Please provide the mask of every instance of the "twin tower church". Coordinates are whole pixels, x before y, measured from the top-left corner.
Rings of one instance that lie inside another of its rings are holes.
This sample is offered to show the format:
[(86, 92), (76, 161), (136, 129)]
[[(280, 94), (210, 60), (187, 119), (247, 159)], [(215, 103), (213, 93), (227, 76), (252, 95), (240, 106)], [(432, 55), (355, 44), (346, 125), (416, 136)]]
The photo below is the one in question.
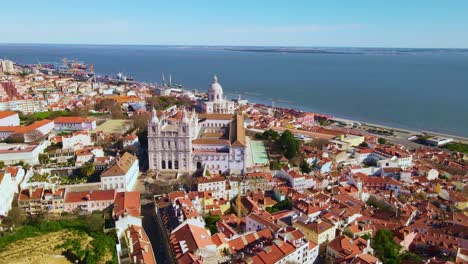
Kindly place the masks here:
[(205, 168), (213, 173), (227, 173), (242, 174), (245, 169), (246, 138), (245, 133), (244, 120), (242, 114), (235, 114), (235, 104), (224, 97), (222, 88), (215, 75), (213, 82), (209, 88), (207, 101), (199, 101), (199, 107), (201, 113), (184, 109), (174, 111), (170, 113), (162, 113), (159, 117), (157, 112), (153, 110), (151, 119), (148, 125), (148, 147), (149, 169), (164, 171), (164, 170), (189, 172), (199, 169)]

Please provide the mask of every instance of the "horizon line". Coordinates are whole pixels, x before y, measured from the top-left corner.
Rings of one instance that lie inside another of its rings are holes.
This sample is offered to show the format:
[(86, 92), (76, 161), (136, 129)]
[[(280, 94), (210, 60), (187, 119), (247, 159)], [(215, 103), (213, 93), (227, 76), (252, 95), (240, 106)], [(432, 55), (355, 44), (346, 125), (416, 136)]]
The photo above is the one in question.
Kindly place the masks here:
[(464, 48), (458, 47), (450, 47), (452, 48), (444, 47), (414, 47), (392, 46), (333, 46), (335, 45), (327, 46), (310, 46), (288, 45), (225, 45), (203, 44), (114, 44), (92, 43), (42, 43), (26, 42), (22, 43), (6, 42), (7, 43), (0, 42), (0, 45), (63, 45), (98, 46), (149, 46), (172, 47), (258, 47), (291, 48), (354, 48), (393, 49), (433, 49), (456, 50), (468, 50), (468, 47)]

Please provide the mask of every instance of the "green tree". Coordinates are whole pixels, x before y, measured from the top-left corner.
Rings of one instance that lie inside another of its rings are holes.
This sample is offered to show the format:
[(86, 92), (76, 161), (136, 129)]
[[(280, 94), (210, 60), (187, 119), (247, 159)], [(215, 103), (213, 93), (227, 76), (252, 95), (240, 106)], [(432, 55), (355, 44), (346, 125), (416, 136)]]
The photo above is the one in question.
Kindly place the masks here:
[(271, 129), (267, 129), (269, 130), (265, 130), (263, 133), (258, 135), (257, 138), (259, 139), (268, 140), (277, 141), (280, 137), (280, 135), (275, 131)]
[(300, 165), (300, 171), (303, 173), (307, 173), (307, 174), (311, 172), (312, 170), (312, 169), (310, 165), (307, 161), (303, 160)]
[(81, 174), (85, 177), (89, 177), (95, 173), (95, 168), (93, 164), (89, 162), (85, 162), (87, 163), (84, 163), (80, 170)]
[(378, 141), (379, 144), (383, 144), (382, 145), (387, 143), (386, 139), (384, 138), (379, 138)]
[(363, 142), (358, 146), (362, 147), (367, 148), (369, 147), (368, 143), (364, 141), (365, 142)]
[(5, 164), (4, 161), (0, 161), (0, 170), (5, 168)]
[(39, 154), (39, 157), (38, 158), (40, 163), (43, 164), (47, 164), (49, 162), (49, 158), (47, 154)]
[(387, 264), (397, 264), (401, 262), (399, 254), (401, 246), (397, 244), (394, 240), (393, 234), (390, 230), (386, 229), (378, 230), (372, 241), (372, 246), (375, 250), (376, 255), (383, 263)]
[(273, 213), (284, 210), (291, 210), (293, 206), (293, 204), (291, 200), (287, 199), (284, 200), (279, 202), (273, 206), (271, 207), (267, 207), (266, 210), (267, 212), (272, 213)]
[(209, 229), (212, 235), (218, 232), (218, 230), (216, 224), (221, 218), (217, 215), (213, 215), (213, 216), (210, 215), (205, 217), (204, 220), (206, 224), (206, 228)]
[(281, 135), (277, 141), (277, 143), (280, 148), (283, 152), (285, 157), (289, 159), (295, 157), (298, 151), (299, 146), (299, 142), (289, 130), (285, 130)]
[(8, 226), (13, 226), (18, 227), (22, 225), (25, 222), (26, 218), (25, 214), (19, 208), (15, 206), (16, 207), (12, 207), (4, 221), (4, 224)]
[(103, 99), (95, 105), (95, 110), (98, 111), (109, 111), (111, 107), (112, 106), (116, 104), (116, 102), (114, 100), (110, 99)]

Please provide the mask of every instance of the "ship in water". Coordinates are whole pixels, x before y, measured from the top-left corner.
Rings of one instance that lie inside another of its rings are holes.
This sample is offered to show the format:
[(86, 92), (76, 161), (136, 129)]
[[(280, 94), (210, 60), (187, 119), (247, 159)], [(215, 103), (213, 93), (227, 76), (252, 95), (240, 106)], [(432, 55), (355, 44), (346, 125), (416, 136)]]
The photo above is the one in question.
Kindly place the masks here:
[(162, 81), (161, 86), (167, 88), (174, 89), (178, 89), (182, 90), (184, 88), (182, 84), (173, 83), (172, 80), (172, 76), (173, 75), (169, 74), (169, 78), (167, 81), (163, 72), (162, 77)]

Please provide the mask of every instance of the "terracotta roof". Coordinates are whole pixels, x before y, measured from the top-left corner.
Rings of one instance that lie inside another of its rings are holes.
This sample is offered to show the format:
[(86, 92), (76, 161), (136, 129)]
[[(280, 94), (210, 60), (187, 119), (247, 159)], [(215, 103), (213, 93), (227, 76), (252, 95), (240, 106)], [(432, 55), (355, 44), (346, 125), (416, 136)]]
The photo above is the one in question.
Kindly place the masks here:
[(245, 135), (244, 118), (242, 114), (237, 114), (235, 118), (231, 122), (230, 129), (230, 133), (229, 133), (231, 145), (235, 147), (245, 147), (246, 142), (245, 139)]
[(43, 188), (37, 188), (30, 192), (29, 193), (29, 189), (22, 189), (19, 195), (18, 200), (22, 201), (31, 200), (36, 200), (41, 199), (43, 190)]
[(18, 133), (27, 133), (37, 129), (52, 122), (53, 124), (53, 121), (51, 120), (46, 119), (38, 121), (30, 125), (26, 126), (0, 126), (0, 131)]
[(233, 116), (232, 114), (208, 114), (200, 113), (202, 114), (198, 114), (198, 117), (202, 119), (205, 118), (205, 119), (218, 120), (230, 120), (234, 117)]
[(136, 263), (156, 264), (155, 256), (150, 242), (148, 237), (146, 233), (143, 228), (135, 225), (131, 225), (124, 231), (131, 243), (131, 249), (130, 256), (132, 260), (136, 257)]
[(335, 238), (331, 241), (329, 243), (326, 247), (333, 250), (337, 253), (339, 254), (339, 258), (347, 259), (352, 258), (357, 255), (362, 253), (364, 249), (365, 249), (367, 245), (367, 241), (359, 237), (355, 239), (350, 238), (344, 235), (342, 235)]
[(307, 223), (299, 222), (295, 222), (299, 225), (302, 226), (307, 229), (312, 231), (317, 234), (320, 234), (334, 227), (333, 225), (329, 223), (322, 220), (320, 220), (316, 221)]
[(209, 145), (230, 145), (230, 143), (229, 141), (225, 139), (207, 138), (200, 138), (192, 141), (192, 144)]
[(114, 165), (105, 171), (101, 174), (101, 177), (118, 176), (120, 176), (125, 175), (137, 159), (135, 156), (127, 152), (122, 155), (122, 156)]
[(18, 113), (11, 111), (0, 111), (0, 119), (1, 119), (15, 115), (18, 115)]
[(120, 215), (128, 214), (136, 217), (140, 216), (141, 207), (140, 200), (140, 192), (118, 192), (115, 197), (114, 216), (117, 217), (122, 216)]
[(67, 203), (75, 203), (85, 201), (103, 201), (114, 200), (115, 194), (115, 190), (113, 189), (111, 190), (97, 190), (93, 191), (71, 192), (67, 192), (65, 199), (66, 204)]
[(85, 118), (81, 117), (58, 117), (53, 121), (56, 123), (81, 123), (92, 122), (96, 120), (93, 118), (88, 118), (90, 117)]
[(180, 258), (186, 253), (193, 253), (200, 249), (204, 249), (210, 247), (215, 246), (208, 231), (202, 227), (186, 223), (186, 224), (181, 225), (172, 231), (169, 239), (175, 254), (176, 259)]

